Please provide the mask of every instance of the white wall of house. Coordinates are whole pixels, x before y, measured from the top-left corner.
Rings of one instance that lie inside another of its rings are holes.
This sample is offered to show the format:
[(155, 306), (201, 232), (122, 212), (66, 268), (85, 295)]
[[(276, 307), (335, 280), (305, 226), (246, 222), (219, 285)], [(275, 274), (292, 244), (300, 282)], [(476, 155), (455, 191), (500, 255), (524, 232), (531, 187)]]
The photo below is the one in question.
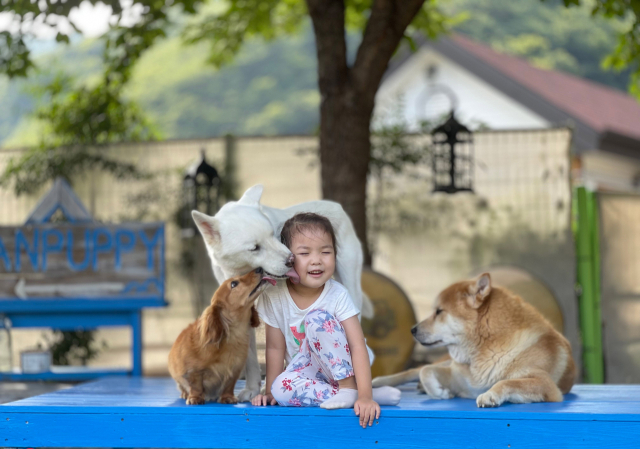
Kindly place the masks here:
[[(375, 116), (384, 121), (398, 108), (398, 104), (402, 101), (402, 114), (407, 123), (416, 131), (420, 121), (438, 119), (450, 110), (450, 102), (444, 94), (438, 93), (434, 86), (445, 86), (453, 91), (458, 102), (457, 115), (460, 121), (473, 128), (484, 125), (492, 129), (528, 129), (549, 127), (551, 123), (452, 61), (430, 48), (423, 47), (392, 73), (384, 79), (376, 98)], [(436, 68), (430, 80), (428, 79), (429, 67)]]

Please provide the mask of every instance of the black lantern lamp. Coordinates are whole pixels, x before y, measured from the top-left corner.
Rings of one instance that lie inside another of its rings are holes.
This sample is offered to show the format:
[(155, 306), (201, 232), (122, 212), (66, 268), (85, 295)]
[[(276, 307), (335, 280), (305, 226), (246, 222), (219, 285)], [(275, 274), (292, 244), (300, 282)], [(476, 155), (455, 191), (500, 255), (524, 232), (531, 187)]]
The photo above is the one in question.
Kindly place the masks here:
[(196, 210), (213, 216), (219, 209), (221, 185), (222, 181), (215, 167), (207, 163), (205, 156), (205, 150), (201, 149), (201, 159), (193, 164), (186, 171), (182, 183), (182, 212), (181, 223), (182, 233), (184, 237), (189, 237), (195, 234), (195, 225), (191, 216), (191, 211)]
[(432, 162), (434, 185), (433, 192), (454, 193), (464, 191), (473, 192), (472, 184), (473, 166), (473, 134), (468, 128), (457, 121), (453, 109), (446, 122), (431, 131), (433, 151)]

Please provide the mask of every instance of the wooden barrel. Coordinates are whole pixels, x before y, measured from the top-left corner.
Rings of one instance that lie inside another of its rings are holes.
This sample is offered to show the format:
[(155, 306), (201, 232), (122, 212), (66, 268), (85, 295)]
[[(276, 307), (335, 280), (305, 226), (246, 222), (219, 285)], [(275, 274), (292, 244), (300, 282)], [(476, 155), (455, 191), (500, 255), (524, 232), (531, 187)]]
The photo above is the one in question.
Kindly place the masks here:
[(365, 269), (362, 275), (362, 286), (363, 290), (373, 303), (375, 314), (373, 319), (362, 319), (363, 330), (369, 347), (374, 351), (375, 358), (371, 373), (373, 377), (391, 374), (404, 370), (409, 363), (415, 343), (410, 330), (416, 323), (416, 317), (411, 302), (407, 296), (397, 284), (387, 277), (374, 271)]

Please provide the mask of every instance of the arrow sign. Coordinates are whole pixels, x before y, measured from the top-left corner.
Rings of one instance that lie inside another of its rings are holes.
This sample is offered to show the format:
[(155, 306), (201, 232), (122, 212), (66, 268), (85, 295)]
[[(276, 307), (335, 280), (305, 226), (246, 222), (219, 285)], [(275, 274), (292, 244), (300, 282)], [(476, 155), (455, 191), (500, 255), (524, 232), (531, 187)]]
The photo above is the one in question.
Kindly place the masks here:
[(24, 300), (28, 299), (28, 295), (44, 295), (68, 297), (102, 297), (108, 294), (119, 294), (124, 288), (126, 284), (117, 282), (109, 282), (85, 284), (51, 284), (27, 285), (24, 278), (20, 278), (15, 287), (14, 291), (17, 297)]

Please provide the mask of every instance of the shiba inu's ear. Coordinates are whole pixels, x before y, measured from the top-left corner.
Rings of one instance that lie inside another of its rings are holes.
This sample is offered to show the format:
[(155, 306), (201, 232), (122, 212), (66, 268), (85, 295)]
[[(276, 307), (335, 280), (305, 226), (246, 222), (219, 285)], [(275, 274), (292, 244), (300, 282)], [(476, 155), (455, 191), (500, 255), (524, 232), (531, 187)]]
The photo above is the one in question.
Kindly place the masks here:
[(489, 273), (484, 273), (479, 276), (473, 288), (472, 296), (470, 298), (470, 305), (474, 308), (479, 308), (482, 304), (491, 291), (491, 278)]
[(193, 219), (201, 233), (204, 239), (207, 244), (212, 246), (220, 242), (220, 236), (218, 228), (218, 223), (216, 219), (200, 212), (196, 210), (192, 210), (192, 215)]
[(242, 197), (238, 200), (238, 204), (249, 205), (255, 205), (259, 204), (263, 191), (263, 185), (259, 184), (246, 190)]

